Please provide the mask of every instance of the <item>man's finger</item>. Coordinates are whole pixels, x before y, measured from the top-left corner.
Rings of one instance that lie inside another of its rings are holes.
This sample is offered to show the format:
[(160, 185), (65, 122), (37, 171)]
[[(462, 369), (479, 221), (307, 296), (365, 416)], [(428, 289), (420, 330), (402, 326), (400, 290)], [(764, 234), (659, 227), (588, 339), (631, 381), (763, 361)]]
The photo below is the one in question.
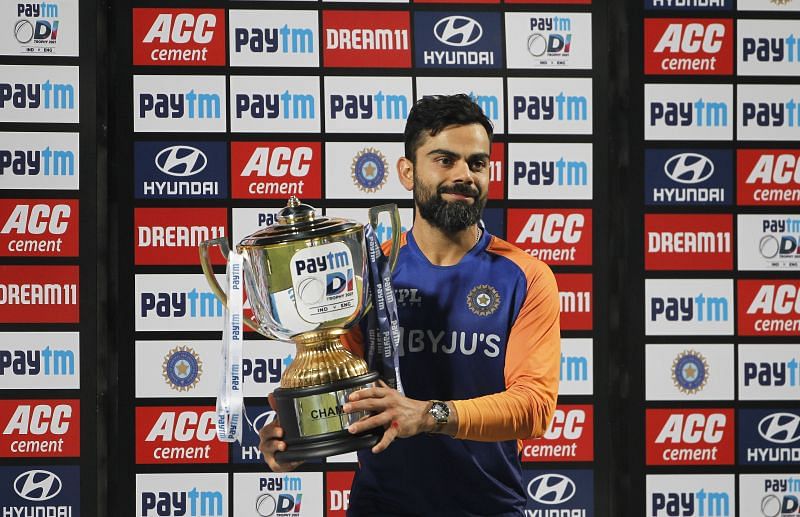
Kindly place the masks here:
[(381, 387), (372, 387), (358, 390), (354, 392), (349, 395), (349, 401), (361, 400), (367, 398), (382, 398), (386, 396), (390, 391), (389, 389)]
[(269, 439), (282, 438), (284, 432), (282, 427), (275, 425), (266, 425), (259, 430), (259, 436), (262, 441)]
[(399, 432), (399, 426), (395, 420), (385, 431), (380, 441), (372, 448), (372, 452), (376, 454), (381, 452), (387, 448), (394, 440), (397, 436)]
[(369, 417), (349, 425), (348, 429), (351, 433), (355, 434), (379, 427), (389, 425), (393, 418), (385, 413), (380, 413)]
[(387, 399), (376, 399), (372, 398), (353, 402), (349, 402), (344, 405), (343, 408), (346, 413), (353, 413), (361, 411), (374, 412), (379, 412), (387, 409), (390, 405)]

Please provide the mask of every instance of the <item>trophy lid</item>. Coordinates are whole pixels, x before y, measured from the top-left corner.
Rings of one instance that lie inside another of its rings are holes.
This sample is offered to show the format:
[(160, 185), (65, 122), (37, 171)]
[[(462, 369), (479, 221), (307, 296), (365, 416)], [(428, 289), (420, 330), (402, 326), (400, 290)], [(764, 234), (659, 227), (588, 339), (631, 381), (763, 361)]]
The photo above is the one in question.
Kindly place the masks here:
[(315, 209), (310, 205), (303, 203), (293, 195), (287, 202), (287, 206), (279, 212), (277, 223), (261, 229), (240, 241), (239, 246), (261, 246), (322, 237), (346, 230), (364, 226), (357, 222), (341, 218), (327, 217), (318, 217), (315, 213)]

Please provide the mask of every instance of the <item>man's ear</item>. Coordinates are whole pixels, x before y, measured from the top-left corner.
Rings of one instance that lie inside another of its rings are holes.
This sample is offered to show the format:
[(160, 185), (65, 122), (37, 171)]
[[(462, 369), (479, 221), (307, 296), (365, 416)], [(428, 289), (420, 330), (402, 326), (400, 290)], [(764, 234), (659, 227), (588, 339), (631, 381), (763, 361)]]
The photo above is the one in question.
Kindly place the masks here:
[(409, 191), (413, 190), (414, 182), (414, 165), (407, 157), (400, 157), (397, 163), (397, 167), (400, 181), (403, 186)]

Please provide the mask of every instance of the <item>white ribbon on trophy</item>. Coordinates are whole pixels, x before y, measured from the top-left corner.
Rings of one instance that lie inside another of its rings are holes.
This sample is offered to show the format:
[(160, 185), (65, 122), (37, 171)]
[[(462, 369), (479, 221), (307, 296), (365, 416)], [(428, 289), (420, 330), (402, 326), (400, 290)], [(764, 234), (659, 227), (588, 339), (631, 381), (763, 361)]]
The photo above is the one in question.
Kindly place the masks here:
[(229, 254), (226, 274), (228, 287), (227, 297), (228, 303), (225, 312), (225, 325), (222, 338), (223, 372), (221, 378), (216, 404), (217, 420), (217, 435), (219, 440), (225, 442), (242, 441), (242, 416), (244, 412), (244, 403), (242, 369), (243, 319), (243, 256), (231, 250)]

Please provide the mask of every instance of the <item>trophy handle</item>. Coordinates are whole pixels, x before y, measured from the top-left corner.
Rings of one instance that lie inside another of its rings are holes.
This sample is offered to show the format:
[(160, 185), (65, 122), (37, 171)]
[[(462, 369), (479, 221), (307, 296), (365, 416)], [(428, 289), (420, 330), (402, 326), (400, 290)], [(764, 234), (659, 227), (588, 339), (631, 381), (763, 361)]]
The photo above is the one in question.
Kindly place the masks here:
[(381, 212), (385, 212), (389, 213), (392, 232), (392, 246), (390, 251), (389, 260), (390, 271), (394, 271), (397, 262), (400, 243), (401, 224), (399, 210), (397, 204), (385, 204), (369, 208), (369, 221), (372, 227), (376, 228), (378, 224), (378, 217)]
[[(214, 239), (201, 242), (199, 246), (200, 261), (205, 278), (215, 296), (227, 307), (228, 303), (227, 296), (225, 292), (219, 284), (214, 274), (209, 255), (209, 248), (217, 245), (227, 261), (230, 250), (227, 239), (223, 237), (220, 238)], [(269, 339), (274, 340), (278, 338), (262, 329), (258, 322), (243, 315), (244, 322), (251, 328)]]

